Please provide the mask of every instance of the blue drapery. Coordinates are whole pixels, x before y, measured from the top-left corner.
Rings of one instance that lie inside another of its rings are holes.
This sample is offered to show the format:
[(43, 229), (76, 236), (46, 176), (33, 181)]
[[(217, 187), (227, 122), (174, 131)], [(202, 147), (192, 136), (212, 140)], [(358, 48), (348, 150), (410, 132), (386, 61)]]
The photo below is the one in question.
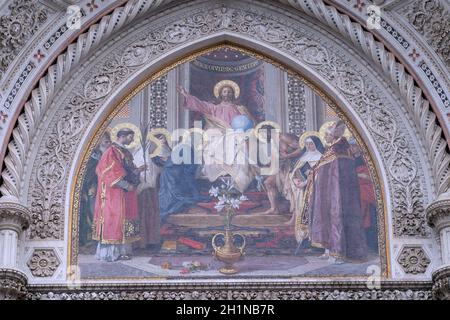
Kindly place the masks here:
[(160, 176), (159, 203), (161, 220), (165, 220), (170, 214), (179, 213), (191, 207), (194, 207), (199, 202), (206, 202), (210, 200), (210, 197), (201, 195), (195, 177), (198, 165), (192, 164), (174, 164), (170, 157), (166, 160), (156, 156), (153, 160), (156, 164), (164, 166), (164, 168)]

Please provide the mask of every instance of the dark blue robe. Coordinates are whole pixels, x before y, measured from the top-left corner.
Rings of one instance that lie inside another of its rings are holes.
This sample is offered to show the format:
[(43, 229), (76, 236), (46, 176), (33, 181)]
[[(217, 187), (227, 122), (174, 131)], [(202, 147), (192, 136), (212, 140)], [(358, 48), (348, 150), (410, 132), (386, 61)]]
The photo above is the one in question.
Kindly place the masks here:
[(199, 192), (195, 177), (198, 165), (192, 164), (174, 164), (170, 157), (166, 160), (156, 156), (153, 160), (156, 164), (164, 167), (164, 168), (160, 176), (159, 203), (161, 220), (163, 221), (171, 214), (179, 213), (191, 207), (195, 207), (198, 202), (206, 202), (210, 200), (210, 196), (202, 196)]

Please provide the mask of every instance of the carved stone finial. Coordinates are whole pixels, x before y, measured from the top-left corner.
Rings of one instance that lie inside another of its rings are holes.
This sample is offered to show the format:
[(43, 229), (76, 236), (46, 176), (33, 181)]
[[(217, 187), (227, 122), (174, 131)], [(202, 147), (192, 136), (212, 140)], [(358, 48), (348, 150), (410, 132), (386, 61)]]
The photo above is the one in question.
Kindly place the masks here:
[(0, 200), (0, 229), (8, 229), (16, 231), (19, 234), (24, 230), (28, 228), (30, 224), (30, 211), (24, 206), (19, 203), (17, 199), (10, 197), (2, 197)]
[(12, 300), (25, 299), (27, 292), (27, 279), (26, 275), (21, 272), (17, 270), (0, 268), (0, 300)]

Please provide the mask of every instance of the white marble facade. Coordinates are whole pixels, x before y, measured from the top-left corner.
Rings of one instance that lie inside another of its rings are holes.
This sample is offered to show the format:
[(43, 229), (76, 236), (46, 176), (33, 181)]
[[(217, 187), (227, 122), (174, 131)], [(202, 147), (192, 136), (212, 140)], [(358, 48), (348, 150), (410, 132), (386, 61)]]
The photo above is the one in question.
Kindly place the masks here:
[[(81, 27), (67, 24), (67, 8), (71, 1), (42, 1), (10, 0), (0, 8), (4, 41), (0, 50), (0, 159), (2, 163), (0, 210), (0, 298), (67, 299), (80, 287), (88, 299), (102, 280), (79, 284), (75, 268), (69, 268), (70, 249), (72, 192), (83, 151), (98, 126), (120, 101), (135, 91), (142, 82), (194, 52), (212, 46), (227, 43), (258, 52), (302, 76), (328, 95), (349, 120), (364, 140), (377, 169), (383, 191), (385, 224), (381, 229), (386, 239), (383, 262), (386, 273), (380, 278), (340, 278), (339, 295), (333, 285), (316, 279), (289, 281), (289, 294), (297, 294), (306, 299), (321, 294), (333, 299), (449, 299), (450, 201), (450, 156), (449, 152), (450, 126), (448, 43), (440, 36), (449, 32), (450, 7), (445, 0), (397, 0), (373, 1), (381, 12), (375, 28), (367, 28), (368, 10), (372, 1), (344, 1), (335, 7), (320, 0), (272, 1), (224, 1), (130, 0), (124, 4), (108, 1), (77, 1)], [(270, 284), (261, 277), (252, 279), (247, 287), (230, 279), (205, 283), (222, 298), (232, 298), (232, 291), (256, 295), (260, 298), (277, 298), (274, 290), (285, 280)], [(304, 95), (309, 122), (305, 124), (308, 131), (316, 129), (315, 117), (324, 117), (325, 109), (311, 92), (307, 90)], [(192, 281), (175, 293), (191, 299), (207, 297), (206, 289), (197, 289), (198, 281)], [(157, 281), (135, 279), (147, 289), (127, 289), (127, 297), (156, 298), (149, 293)], [(187, 123), (186, 115), (168, 107), (166, 125)], [(169, 86), (186, 71), (184, 65), (167, 72)], [(174, 88), (169, 87), (166, 105), (178, 105)], [(271, 103), (283, 105), (287, 95), (273, 93)], [(288, 81), (268, 65), (268, 78)], [(287, 121), (282, 110), (271, 116), (282, 123)], [(120, 285), (111, 291), (111, 299), (119, 298)], [(435, 21), (443, 21), (438, 31), (430, 26)], [(220, 281), (233, 285), (236, 290), (224, 289)], [(416, 12), (424, 12), (424, 18), (420, 22)], [(52, 287), (65, 290), (53, 295)], [(19, 4), (26, 14), (18, 15)], [(111, 280), (120, 284), (123, 280)]]

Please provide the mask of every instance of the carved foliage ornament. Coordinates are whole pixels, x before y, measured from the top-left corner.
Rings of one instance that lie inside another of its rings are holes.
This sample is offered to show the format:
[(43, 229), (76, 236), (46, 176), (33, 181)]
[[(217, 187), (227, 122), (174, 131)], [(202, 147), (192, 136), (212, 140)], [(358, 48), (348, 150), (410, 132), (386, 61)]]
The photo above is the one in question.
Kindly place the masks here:
[(293, 22), (288, 24), (285, 18), (279, 22), (260, 13), (221, 7), (206, 8), (177, 21), (165, 21), (162, 27), (153, 28), (151, 32), (104, 60), (104, 64), (94, 71), (85, 82), (83, 93), (74, 96), (55, 124), (50, 126), (51, 132), (39, 150), (43, 150), (37, 155), (36, 182), (31, 194), (32, 220), (30, 239), (43, 238), (61, 239), (63, 235), (63, 218), (64, 202), (62, 193), (65, 189), (66, 171), (70, 166), (76, 148), (84, 131), (106, 96), (110, 94), (119, 83), (140, 67), (167, 51), (189, 41), (224, 30), (246, 35), (264, 42), (294, 56), (314, 69), (334, 85), (344, 95), (361, 117), (372, 134), (388, 169), (391, 186), (393, 190), (394, 232), (395, 236), (426, 235), (421, 186), (418, 175), (417, 165), (411, 154), (411, 144), (396, 122), (400, 117), (388, 108), (371, 86), (367, 84), (361, 76), (361, 70), (356, 70), (353, 63), (345, 60), (310, 38), (300, 31), (303, 27)]
[(27, 263), (27, 265), (34, 277), (51, 277), (57, 269), (60, 264), (60, 262), (53, 249), (36, 249)]
[(25, 275), (21, 272), (16, 270), (0, 268), (0, 300), (9, 300), (24, 299), (27, 294), (27, 279)]
[(438, 0), (416, 0), (413, 4), (406, 9), (406, 16), (415, 29), (421, 33), (427, 42), (440, 56), (446, 65), (450, 68), (450, 14)]
[(337, 290), (317, 289), (306, 290), (284, 289), (258, 290), (216, 290), (180, 291), (176, 290), (170, 291), (120, 291), (116, 290), (106, 291), (83, 290), (83, 292), (44, 292), (40, 290), (32, 293), (28, 294), (27, 298), (33, 300), (194, 300), (269, 300), (373, 300), (430, 300), (432, 297), (431, 290), (418, 289), (412, 290), (408, 289), (400, 290), (395, 289), (369, 290), (341, 289)]
[(0, 78), (14, 59), (20, 50), (31, 37), (47, 19), (47, 12), (43, 7), (42, 9), (37, 1), (29, 0), (15, 0), (9, 7), (10, 11), (9, 15), (0, 17)]
[(446, 300), (450, 300), (450, 266), (445, 267), (441, 268), (440, 269), (434, 272), (432, 276), (433, 280), (433, 285), (432, 290), (433, 296), (435, 299)]
[(422, 248), (417, 246), (412, 246), (410, 247), (404, 247), (402, 250), (398, 259), (399, 264), (401, 265), (405, 273), (412, 274), (418, 274), (426, 272), (427, 268), (431, 261), (430, 260)]

